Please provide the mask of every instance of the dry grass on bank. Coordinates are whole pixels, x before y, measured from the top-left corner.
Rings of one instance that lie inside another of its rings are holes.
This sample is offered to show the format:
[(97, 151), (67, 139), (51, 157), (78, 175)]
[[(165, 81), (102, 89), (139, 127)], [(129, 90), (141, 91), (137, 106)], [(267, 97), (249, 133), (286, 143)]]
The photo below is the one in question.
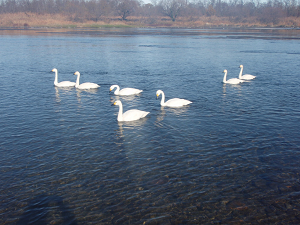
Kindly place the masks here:
[(41, 15), (30, 13), (9, 13), (5, 14), (0, 14), (0, 27), (12, 27), (16, 28), (21, 27), (38, 27), (42, 25), (42, 26), (53, 27), (60, 26), (64, 24), (68, 24), (72, 25), (72, 23), (68, 20), (66, 16), (58, 15), (53, 15), (45, 14)]
[(93, 28), (106, 27), (172, 27), (191, 28), (214, 27), (300, 27), (300, 18), (284, 18), (276, 22), (276, 24), (270, 23), (261, 23), (256, 20), (256, 18), (248, 18), (241, 21), (235, 18), (224, 18), (212, 16), (213, 17), (200, 17), (178, 18), (177, 21), (173, 22), (167, 17), (130, 17), (125, 22), (116, 17), (114, 18), (102, 18), (102, 20), (96, 22), (90, 20), (82, 19), (75, 17), (56, 14), (45, 14), (23, 13), (8, 13), (6, 14), (0, 14), (0, 27), (5, 28), (22, 28), (37, 27), (60, 28), (88, 28), (95, 27)]

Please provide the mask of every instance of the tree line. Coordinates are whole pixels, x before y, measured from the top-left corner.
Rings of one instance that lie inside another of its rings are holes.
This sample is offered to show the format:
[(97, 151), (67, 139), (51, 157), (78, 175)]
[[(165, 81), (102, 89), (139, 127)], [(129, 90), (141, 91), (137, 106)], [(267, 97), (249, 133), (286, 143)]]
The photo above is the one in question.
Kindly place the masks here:
[(239, 22), (251, 18), (255, 18), (263, 23), (271, 23), (275, 24), (281, 19), (287, 17), (300, 17), (300, 4), (295, 0), (270, 0), (266, 1), (254, 0), (192, 0), (152, 0), (152, 4), (144, 4), (139, 0), (2, 0), (0, 6), (0, 14), (9, 13), (27, 12), (41, 14), (61, 14), (68, 15), (74, 20), (80, 20), (84, 19), (96, 21), (103, 20), (108, 17), (117, 17), (122, 20), (126, 20), (131, 16), (154, 18), (160, 16), (165, 16), (174, 22), (179, 17), (185, 17), (193, 20), (205, 16), (209, 17), (213, 16), (220, 17), (226, 17), (233, 21)]

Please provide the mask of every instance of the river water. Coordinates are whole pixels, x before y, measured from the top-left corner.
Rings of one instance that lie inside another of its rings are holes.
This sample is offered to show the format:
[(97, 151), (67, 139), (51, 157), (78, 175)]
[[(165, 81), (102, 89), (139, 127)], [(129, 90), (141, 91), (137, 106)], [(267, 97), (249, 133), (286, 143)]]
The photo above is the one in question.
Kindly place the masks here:
[[(0, 134), (0, 224), (300, 224), (300, 134), (299, 130), (300, 120), (300, 43), (299, 30), (257, 30), (148, 29), (57, 30), (38, 29), (34, 30), (0, 30)], [(68, 80), (75, 81), (74, 71), (80, 71), (82, 82), (93, 82), (101, 85), (99, 89), (89, 91), (53, 87), (54, 77), (53, 68), (57, 68), (59, 81)], [(115, 100), (121, 100), (125, 111), (134, 108), (151, 112), (146, 118), (133, 122), (117, 122), (118, 106), (111, 106)], [(191, 105), (177, 109), (162, 107), (155, 94), (158, 89), (163, 90), (167, 99), (178, 97), (193, 101)], [(223, 84), (224, 69), (228, 69), (228, 78), (238, 77), (240, 64), (244, 64), (244, 73), (255, 75), (256, 79), (237, 85)], [(121, 88), (132, 87), (144, 90), (140, 95), (128, 97), (115, 96), (108, 88), (117, 83)]]

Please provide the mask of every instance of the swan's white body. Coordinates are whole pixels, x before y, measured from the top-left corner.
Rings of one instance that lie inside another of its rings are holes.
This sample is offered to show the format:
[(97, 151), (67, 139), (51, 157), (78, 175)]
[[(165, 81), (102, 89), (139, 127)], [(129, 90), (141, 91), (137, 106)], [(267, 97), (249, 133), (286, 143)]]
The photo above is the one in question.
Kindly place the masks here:
[(224, 70), (225, 75), (224, 73), (223, 83), (234, 84), (238, 84), (243, 82), (245, 81), (237, 78), (233, 78), (228, 80), (226, 80), (227, 74), (227, 70)]
[(147, 116), (150, 112), (143, 111), (135, 109), (129, 110), (124, 113), (123, 112), (123, 108), (122, 104), (120, 100), (116, 100), (113, 105), (118, 105), (119, 107), (119, 111), (117, 119), (119, 121), (131, 121), (138, 120)]
[(74, 87), (76, 83), (75, 82), (67, 81), (63, 81), (58, 83), (58, 71), (55, 67), (53, 70), (52, 68), (52, 72), (55, 72), (55, 76), (54, 85), (57, 87)]
[(157, 99), (159, 95), (162, 94), (161, 105), (161, 106), (174, 107), (181, 107), (192, 103), (191, 101), (183, 99), (178, 98), (174, 98), (169, 100), (165, 102), (165, 95), (163, 91), (162, 90), (158, 90), (156, 93)]
[(90, 89), (99, 88), (100, 86), (98, 84), (94, 83), (87, 82), (85, 83), (79, 84), (80, 77), (80, 73), (77, 71), (73, 74), (78, 76), (77, 77), (77, 78), (75, 86), (78, 89)]
[(248, 80), (254, 79), (256, 76), (248, 74), (242, 75), (243, 69), (243, 65), (240, 65), (241, 70), (240, 71), (239, 75), (239, 79)]
[(110, 91), (112, 91), (115, 87), (116, 89), (117, 90), (113, 93), (116, 95), (126, 96), (129, 95), (133, 95), (141, 93), (144, 90), (141, 90), (133, 88), (125, 88), (120, 90), (120, 87), (117, 85), (113, 85), (110, 87)]

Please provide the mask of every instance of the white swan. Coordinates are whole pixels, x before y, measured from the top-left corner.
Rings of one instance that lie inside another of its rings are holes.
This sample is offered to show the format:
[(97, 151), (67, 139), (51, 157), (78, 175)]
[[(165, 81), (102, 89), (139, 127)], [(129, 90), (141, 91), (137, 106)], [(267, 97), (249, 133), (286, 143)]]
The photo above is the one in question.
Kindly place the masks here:
[(181, 107), (192, 103), (191, 101), (183, 99), (177, 98), (169, 99), (169, 100), (165, 102), (165, 95), (163, 91), (162, 90), (158, 90), (156, 93), (157, 99), (159, 95), (162, 94), (161, 105), (161, 106), (176, 107)]
[(123, 114), (123, 109), (122, 102), (119, 100), (116, 101), (112, 104), (114, 105), (118, 105), (119, 107), (119, 111), (117, 119), (119, 121), (131, 121), (138, 120), (148, 115), (150, 112), (143, 111), (135, 109), (129, 110), (124, 113)]
[(75, 86), (75, 82), (65, 81), (59, 82), (58, 84), (58, 71), (55, 67), (53, 70), (52, 68), (52, 72), (55, 72), (55, 76), (54, 85), (57, 87), (73, 87)]
[(239, 75), (239, 79), (248, 80), (254, 79), (256, 76), (248, 74), (242, 75), (243, 69), (243, 65), (240, 65), (241, 70), (240, 71)]
[(91, 83), (89, 82), (83, 83), (79, 85), (80, 75), (81, 74), (77, 71), (73, 74), (78, 76), (77, 77), (77, 78), (75, 87), (79, 89), (92, 89), (101, 87), (99, 85), (95, 83)]
[(228, 80), (226, 80), (227, 74), (227, 70), (224, 70), (225, 75), (224, 73), (223, 83), (236, 84), (238, 84), (243, 82), (245, 81), (237, 78), (233, 78)]
[(133, 95), (141, 93), (144, 90), (141, 90), (133, 88), (124, 88), (120, 90), (120, 87), (117, 85), (113, 85), (110, 87), (110, 91), (112, 91), (115, 87), (116, 89), (117, 90), (113, 93), (116, 95), (126, 96), (129, 95)]

